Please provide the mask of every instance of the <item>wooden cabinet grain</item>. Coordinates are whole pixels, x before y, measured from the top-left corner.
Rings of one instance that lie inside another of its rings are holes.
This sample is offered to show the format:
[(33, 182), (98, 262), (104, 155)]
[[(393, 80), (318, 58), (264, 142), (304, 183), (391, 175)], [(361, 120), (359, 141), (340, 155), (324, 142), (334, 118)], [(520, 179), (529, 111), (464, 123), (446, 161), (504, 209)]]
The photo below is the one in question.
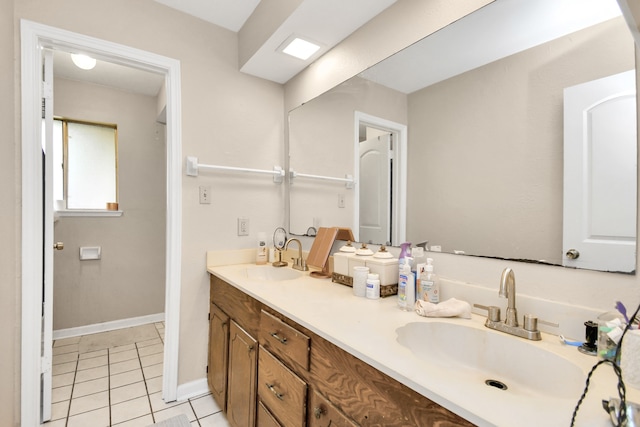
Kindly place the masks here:
[(257, 341), (239, 326), (235, 321), (231, 320), (230, 325), (227, 403), (227, 421), (234, 427), (255, 426), (256, 399), (257, 357)]
[[(260, 337), (260, 343), (267, 343), (270, 349), (254, 347), (258, 353), (273, 356), (270, 351), (280, 355), (280, 360), (312, 392), (305, 402), (295, 404), (296, 411), (308, 408), (301, 424), (299, 414), (290, 422), (281, 420), (267, 401), (263, 407), (257, 407), (255, 388), (252, 395), (244, 391), (242, 404), (252, 415), (243, 413), (245, 424), (233, 424), (229, 412), (236, 410), (232, 403), (231, 385), (236, 376), (234, 365), (235, 349), (229, 348), (229, 374), (227, 394), (227, 418), (232, 425), (247, 427), (256, 425), (256, 412), (259, 427), (282, 425), (286, 427), (302, 425), (311, 427), (338, 426), (432, 427), (473, 427), (471, 423), (444, 408), (364, 362), (351, 354), (265, 305), (214, 275), (211, 275), (211, 300), (230, 317), (230, 330), (234, 329), (234, 322), (250, 337)], [(275, 334), (279, 338), (284, 338), (281, 333), (286, 332), (287, 343), (294, 335), (297, 343), (301, 337), (309, 341), (299, 348), (306, 348), (307, 363), (301, 355), (306, 353), (299, 350), (292, 352), (285, 346), (280, 350), (275, 350), (278, 346), (267, 342), (270, 337), (279, 341), (270, 334), (265, 335), (260, 326), (263, 311), (277, 321), (294, 329), (294, 333), (286, 328)], [(253, 361), (244, 360), (246, 366), (256, 366), (256, 351), (252, 351)], [(237, 383), (250, 384), (248, 370), (238, 376), (248, 378)], [(250, 345), (248, 340), (243, 346), (245, 355)], [(316, 392), (324, 404), (324, 408), (318, 403)], [(316, 418), (316, 407), (320, 408), (320, 418)], [(266, 391), (260, 391), (260, 400), (265, 395)]]
[(210, 306), (209, 354), (208, 361), (208, 381), (209, 387), (216, 402), (223, 411), (226, 410), (226, 399), (227, 383), (228, 361), (229, 325), (229, 317), (211, 301)]

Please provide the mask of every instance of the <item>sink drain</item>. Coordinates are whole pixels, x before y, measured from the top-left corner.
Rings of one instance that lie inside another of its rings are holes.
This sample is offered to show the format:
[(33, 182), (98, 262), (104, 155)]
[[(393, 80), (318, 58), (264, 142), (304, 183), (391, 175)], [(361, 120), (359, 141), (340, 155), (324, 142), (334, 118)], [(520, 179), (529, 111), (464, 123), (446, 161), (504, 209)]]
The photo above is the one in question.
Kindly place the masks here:
[(507, 385), (500, 381), (491, 379), (487, 379), (485, 382), (486, 385), (497, 388), (501, 390), (506, 390), (508, 389)]

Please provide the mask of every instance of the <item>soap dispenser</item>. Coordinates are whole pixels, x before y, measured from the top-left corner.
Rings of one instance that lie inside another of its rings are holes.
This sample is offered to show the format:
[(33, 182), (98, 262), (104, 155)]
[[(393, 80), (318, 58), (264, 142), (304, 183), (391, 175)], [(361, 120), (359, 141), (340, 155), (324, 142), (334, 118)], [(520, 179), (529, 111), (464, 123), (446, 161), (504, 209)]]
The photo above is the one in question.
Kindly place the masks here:
[(404, 263), (400, 268), (399, 272), (398, 291), (398, 305), (401, 310), (406, 311), (413, 311), (415, 303), (415, 278), (414, 274), (411, 270), (411, 257), (404, 257)]

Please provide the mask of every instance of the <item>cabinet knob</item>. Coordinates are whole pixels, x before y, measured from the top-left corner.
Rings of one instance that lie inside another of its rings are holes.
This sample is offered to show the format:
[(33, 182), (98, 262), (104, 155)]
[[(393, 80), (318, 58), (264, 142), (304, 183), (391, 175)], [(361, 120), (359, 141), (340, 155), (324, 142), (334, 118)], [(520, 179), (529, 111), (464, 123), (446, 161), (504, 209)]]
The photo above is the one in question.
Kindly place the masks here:
[(313, 409), (313, 413), (316, 419), (320, 419), (322, 416), (322, 415), (326, 414), (326, 410), (325, 410), (321, 407), (316, 407)]

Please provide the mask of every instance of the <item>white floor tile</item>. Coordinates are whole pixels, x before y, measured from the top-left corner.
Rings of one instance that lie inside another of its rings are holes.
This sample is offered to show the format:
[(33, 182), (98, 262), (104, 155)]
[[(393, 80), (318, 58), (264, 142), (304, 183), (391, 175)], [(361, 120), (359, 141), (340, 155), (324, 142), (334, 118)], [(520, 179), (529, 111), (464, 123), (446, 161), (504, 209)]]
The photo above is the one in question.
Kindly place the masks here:
[(101, 366), (94, 368), (78, 371), (76, 372), (76, 376), (75, 381), (76, 383), (88, 381), (108, 376), (108, 366)]
[(180, 402), (176, 401), (167, 403), (166, 404), (162, 398), (162, 392), (156, 392), (158, 393), (149, 394), (149, 398), (153, 412), (159, 411), (181, 404), (186, 402)]
[(230, 427), (230, 425), (222, 412), (221, 412), (199, 419), (200, 427)]
[(149, 366), (143, 368), (143, 371), (145, 378), (153, 378), (157, 377), (162, 376), (163, 372), (163, 364), (162, 363), (158, 364)]
[(136, 349), (135, 343), (131, 343), (133, 344), (129, 344), (113, 347), (109, 349), (109, 353), (112, 354), (121, 352), (125, 351), (134, 350)]
[(197, 417), (198, 418), (202, 418), (215, 413), (222, 411), (221, 410), (213, 398), (211, 394), (195, 399), (190, 400), (191, 405)]
[(111, 405), (119, 403), (139, 397), (147, 395), (147, 391), (144, 382), (135, 383), (120, 387), (111, 389)]
[(162, 386), (163, 378), (162, 376), (158, 377), (157, 377), (145, 380), (147, 387), (148, 393), (150, 394), (158, 392), (162, 390)]
[(92, 357), (94, 358), (81, 359), (78, 363), (78, 370), (84, 370), (93, 368), (101, 366), (106, 366), (108, 363), (108, 358), (105, 354), (104, 356)]
[(97, 379), (79, 383), (76, 383), (73, 388), (73, 399), (101, 392), (108, 391), (109, 387), (109, 381), (108, 377), (103, 377)]
[(69, 417), (67, 427), (108, 427), (110, 423), (109, 416), (109, 407), (103, 408)]
[(49, 421), (45, 423), (40, 424), (40, 427), (66, 427), (66, 418), (62, 418), (64, 419), (61, 419), (53, 421)]
[(58, 402), (52, 404), (52, 411), (51, 420), (55, 420), (64, 418), (68, 416), (69, 403), (71, 403), (67, 400), (65, 401)]
[(139, 359), (135, 359), (127, 360), (122, 362), (112, 363), (110, 366), (110, 374), (113, 375), (134, 370), (141, 368)]
[(71, 398), (72, 386), (70, 385), (66, 385), (68, 386), (64, 386), (52, 389), (52, 403), (60, 402), (66, 400), (70, 400)]
[(79, 345), (77, 344), (71, 344), (73, 345), (68, 345), (57, 347), (54, 346), (53, 350), (52, 348), (52, 355), (57, 355), (71, 353), (73, 352), (78, 353), (79, 351)]
[(55, 340), (53, 346), (53, 347), (57, 347), (70, 345), (79, 343), (81, 338), (80, 336), (76, 336), (78, 337), (73, 337)]
[(113, 424), (114, 427), (147, 427), (154, 423), (151, 414), (144, 416), (123, 422), (124, 423)]
[(148, 346), (142, 347), (138, 347), (138, 352), (140, 356), (140, 357), (147, 356), (152, 354), (161, 353), (165, 350), (162, 343), (158, 343), (160, 344), (155, 344)]
[(79, 358), (80, 360), (89, 359), (102, 356), (106, 356), (107, 355), (107, 351), (108, 350), (104, 349), (102, 350), (94, 351), (82, 353), (80, 353)]
[(123, 351), (115, 353), (110, 353), (109, 358), (109, 364), (117, 363), (128, 360), (138, 359), (138, 355), (137, 351), (134, 347), (133, 349)]
[(162, 353), (158, 353), (147, 356), (140, 357), (141, 365), (144, 367), (161, 363), (163, 362), (163, 359), (164, 353), (160, 352)]
[(111, 388), (115, 388), (134, 383), (138, 382), (143, 381), (143, 377), (141, 368), (136, 370), (130, 371), (118, 374), (112, 375), (110, 378), (111, 384)]
[(70, 362), (58, 364), (52, 366), (52, 375), (58, 375), (67, 373), (71, 372), (75, 372), (77, 364), (77, 361), (72, 361), (74, 362)]
[(155, 337), (155, 338), (148, 340), (137, 342), (136, 345), (138, 349), (151, 346), (153, 345), (162, 344), (162, 343), (159, 337)]
[(131, 420), (151, 413), (149, 402), (147, 396), (137, 398), (120, 403), (111, 406), (111, 420), (113, 424), (121, 423), (125, 421)]
[(157, 422), (162, 421), (177, 415), (182, 414), (186, 414), (190, 422), (196, 420), (195, 415), (188, 402), (182, 402), (184, 403), (165, 409), (161, 410), (157, 412), (154, 411), (154, 417)]
[(71, 416), (86, 412), (87, 412), (106, 407), (109, 408), (109, 393), (106, 391), (85, 396), (72, 399), (69, 414)]
[(56, 388), (73, 384), (75, 376), (75, 372), (65, 374), (57, 375), (52, 376), (52, 388)]
[(78, 357), (78, 353), (76, 352), (71, 352), (69, 353), (60, 354), (52, 356), (52, 364), (55, 365), (66, 363), (74, 361), (77, 361)]

